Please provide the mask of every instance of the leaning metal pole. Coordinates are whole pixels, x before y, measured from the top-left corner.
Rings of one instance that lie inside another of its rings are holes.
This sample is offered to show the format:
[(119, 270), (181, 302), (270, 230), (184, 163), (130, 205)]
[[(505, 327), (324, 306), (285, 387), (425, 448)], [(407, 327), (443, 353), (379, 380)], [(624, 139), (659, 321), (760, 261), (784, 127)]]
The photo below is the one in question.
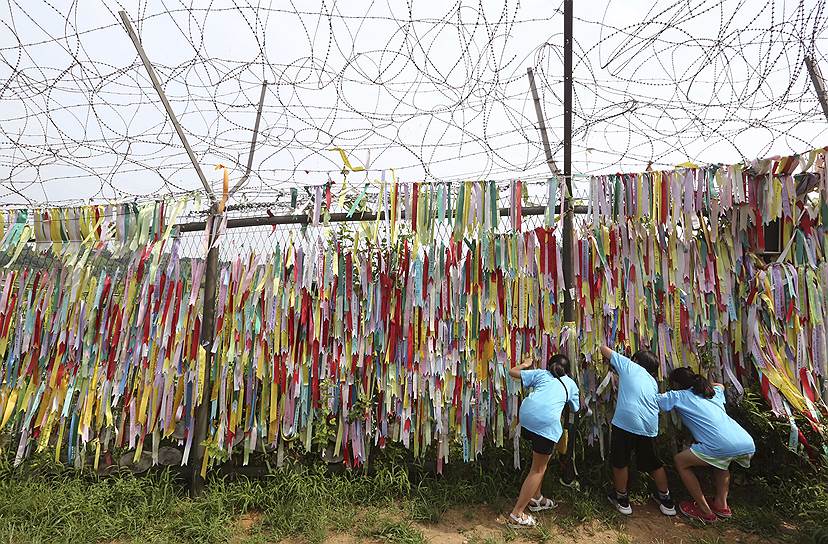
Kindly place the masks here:
[(211, 201), (215, 201), (215, 196), (198, 161), (174, 112), (170, 103), (165, 94), (152, 65), (125, 11), (119, 11), (119, 14), (126, 29), (148, 73), (152, 84), (160, 98), (170, 120), (178, 135), (205, 190)]

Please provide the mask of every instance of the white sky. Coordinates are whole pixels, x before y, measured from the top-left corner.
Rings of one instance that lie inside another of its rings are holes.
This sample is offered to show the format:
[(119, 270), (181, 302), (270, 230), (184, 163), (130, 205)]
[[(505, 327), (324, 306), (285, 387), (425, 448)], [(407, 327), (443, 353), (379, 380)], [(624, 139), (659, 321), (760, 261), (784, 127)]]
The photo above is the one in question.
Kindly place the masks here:
[[(486, 179), (542, 180), (548, 176), (528, 88), (526, 67), (535, 67), (556, 160), (562, 167), (562, 18), (560, 0), (493, 1), (359, 0), (338, 1), (150, 0), (132, 1), (9, 0), (0, 11), (0, 203), (16, 204), (142, 197), (202, 188), (116, 13), (127, 9), (208, 178), (220, 189), (221, 175), (212, 168), (219, 162), (231, 167), (234, 180), (243, 174), (262, 79), (269, 81), (254, 168), (243, 197), (252, 200), (281, 199), (289, 186), (341, 181), (341, 161), (331, 146), (345, 147), (356, 165), (370, 160), (370, 180), (393, 167), (402, 181)], [(711, 0), (662, 1), (576, 0), (574, 172), (578, 175), (643, 170), (650, 160), (660, 169), (687, 161), (728, 163), (828, 145), (827, 126), (801, 58), (807, 51), (815, 54), (827, 74), (824, 1)], [(366, 174), (351, 174), (348, 182), (359, 188)]]

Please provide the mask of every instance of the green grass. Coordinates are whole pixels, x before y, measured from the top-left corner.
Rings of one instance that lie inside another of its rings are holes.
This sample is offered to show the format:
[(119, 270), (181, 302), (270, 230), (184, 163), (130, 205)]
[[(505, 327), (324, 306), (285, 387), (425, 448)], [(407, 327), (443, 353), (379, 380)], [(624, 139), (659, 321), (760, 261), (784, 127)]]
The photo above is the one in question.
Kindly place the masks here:
[[(239, 532), (238, 518), (249, 511), (262, 512), (261, 519), (250, 541), (268, 540), (297, 535), (309, 542), (322, 542), (328, 530), (347, 531), (353, 528), (357, 510), (363, 506), (389, 504), (391, 497), (407, 497), (411, 492), (406, 472), (383, 468), (371, 477), (360, 477), (356, 474), (332, 477), (320, 467), (294, 466), (257, 481), (243, 479), (233, 482), (211, 480), (203, 497), (188, 499), (183, 483), (166, 471), (139, 478), (126, 474), (105, 478), (79, 473), (61, 473), (51, 470), (0, 471), (0, 499), (0, 542), (188, 542), (201, 543), (224, 542)], [(389, 542), (412, 542), (400, 536), (394, 541), (394, 532), (387, 534)]]
[[(449, 506), (472, 502), (467, 484), (459, 485), (437, 480), (411, 488), (406, 480), (397, 480), (387, 474), (364, 478), (334, 477), (313, 469), (295, 469), (257, 481), (242, 480), (235, 482), (211, 481), (203, 498), (187, 499), (181, 482), (164, 472), (140, 479), (126, 474), (104, 479), (72, 475), (56, 478), (27, 476), (0, 479), (0, 542), (192, 542), (199, 543), (224, 542), (239, 532), (238, 518), (248, 512), (262, 512), (254, 526), (240, 542), (266, 542), (289, 536), (299, 536), (309, 543), (321, 543), (329, 532), (353, 532), (353, 527), (359, 527), (363, 537), (403, 544), (424, 542), (423, 535), (413, 526), (413, 522), (436, 523)], [(567, 497), (567, 505), (554, 514), (554, 524), (565, 532), (584, 522), (612, 519), (613, 515), (594, 493), (573, 493)], [(780, 519), (769, 508), (742, 506), (736, 512), (735, 524), (758, 534), (774, 535)], [(553, 535), (546, 526), (534, 530), (531, 538), (539, 542), (553, 542)], [(399, 509), (394, 521), (375, 512)], [(490, 537), (486, 539), (470, 539), (469, 543), (495, 541)], [(507, 531), (503, 540), (511, 540), (515, 535)], [(365, 511), (374, 512), (374, 518), (365, 518)], [(403, 500), (390, 501), (392, 496)]]
[(395, 521), (384, 519), (366, 530), (360, 531), (360, 536), (373, 538), (389, 544), (424, 544), (427, 542), (421, 531), (412, 526), (411, 522), (407, 521)]
[[(255, 481), (242, 478), (232, 481), (211, 477), (204, 495), (197, 499), (187, 498), (185, 482), (166, 471), (138, 478), (127, 473), (105, 478), (56, 466), (44, 457), (36, 456), (14, 470), (0, 455), (0, 542), (105, 542), (112, 543), (149, 542), (218, 543), (233, 538), (236, 543), (258, 544), (291, 536), (307, 543), (321, 543), (331, 533), (358, 533), (365, 539), (404, 544), (426, 542), (416, 524), (437, 524), (448, 509), (484, 504), (497, 512), (507, 512), (526, 472), (513, 470), (511, 450), (488, 447), (476, 463), (462, 464), (458, 452), (452, 452), (453, 463), (446, 466), (444, 476), (434, 476), (425, 465), (413, 462), (409, 451), (391, 445), (373, 457), (370, 469), (333, 474), (309, 457), (291, 456), (285, 467)], [(759, 535), (812, 544), (828, 544), (828, 482), (824, 467), (814, 469), (784, 449), (787, 428), (764, 419), (761, 411), (748, 403), (740, 419), (750, 428), (760, 449), (749, 472), (735, 472), (731, 496), (734, 519), (727, 524)], [(469, 535), (468, 544), (491, 544), (526, 538), (542, 543), (555, 542), (555, 533), (567, 533), (584, 524), (589, 531), (596, 521), (619, 532), (619, 544), (624, 537), (621, 517), (607, 504), (604, 494), (609, 481), (609, 469), (592, 448), (578, 452), (583, 491), (572, 491), (555, 483), (555, 466), (543, 494), (561, 500), (562, 506), (545, 517), (546, 526), (520, 533), (504, 528), (498, 537)], [(629, 487), (633, 498), (645, 500), (650, 482), (637, 474)], [(674, 492), (680, 499), (683, 493), (677, 475), (670, 474)], [(245, 531), (240, 521), (243, 516), (253, 519)], [(704, 544), (714, 544), (717, 538), (708, 539)], [(434, 452), (424, 453), (427, 460)]]
[(547, 526), (542, 523), (540, 523), (535, 530), (535, 540), (540, 544), (550, 544), (554, 543), (556, 539), (555, 535), (551, 532)]
[(566, 508), (558, 513), (557, 521), (559, 525), (568, 530), (587, 522), (595, 520), (600, 520), (610, 526), (614, 526), (619, 518), (616, 511), (608, 505), (603, 493), (603, 487), (599, 486), (580, 492), (570, 492), (566, 494), (556, 496), (565, 496), (567, 501)]
[[(395, 544), (420, 544), (426, 539), (413, 523), (437, 523), (448, 508), (470, 504), (501, 504), (507, 509), (506, 490), (517, 489), (520, 473), (507, 483), (497, 485), (494, 477), (471, 478), (463, 472), (443, 478), (421, 477), (415, 486), (408, 472), (380, 465), (375, 473), (330, 475), (322, 467), (293, 465), (259, 480), (211, 480), (203, 497), (196, 499), (187, 498), (184, 483), (165, 471), (138, 478), (126, 473), (103, 479), (83, 473), (48, 471), (0, 471), (0, 542), (181, 542), (204, 543), (234, 541), (255, 544), (292, 536), (309, 543), (321, 543), (329, 533), (357, 533), (364, 538)], [(804, 531), (790, 534), (790, 541), (816, 542), (816, 531), (825, 515), (826, 490), (818, 485), (780, 488), (781, 482), (759, 480), (739, 490), (732, 501), (735, 514), (733, 525), (766, 536), (777, 536), (783, 519), (795, 520)], [(589, 486), (582, 492), (563, 491), (552, 485), (548, 496), (566, 497), (564, 504), (547, 518), (545, 525), (527, 533), (504, 530), (501, 538), (468, 536), (469, 544), (488, 544), (511, 541), (520, 536), (541, 543), (555, 542), (554, 530), (568, 532), (584, 523), (599, 521), (617, 529), (620, 522), (612, 509), (606, 505), (600, 487)], [(254, 511), (257, 515), (246, 533), (241, 529), (239, 518)], [(618, 542), (623, 543), (627, 537), (619, 531)], [(698, 543), (715, 544), (716, 537)]]

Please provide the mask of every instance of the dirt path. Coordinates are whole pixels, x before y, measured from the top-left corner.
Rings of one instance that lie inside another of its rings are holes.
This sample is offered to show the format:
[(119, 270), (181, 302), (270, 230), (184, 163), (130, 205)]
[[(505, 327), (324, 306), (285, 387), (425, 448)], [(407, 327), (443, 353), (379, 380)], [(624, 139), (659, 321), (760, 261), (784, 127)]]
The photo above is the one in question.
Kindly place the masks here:
[[(467, 509), (453, 509), (445, 513), (437, 524), (415, 523), (407, 526), (420, 532), (431, 544), (498, 544), (502, 543), (521, 544), (539, 543), (572, 544), (721, 544), (732, 543), (755, 544), (776, 544), (780, 542), (744, 532), (726, 522), (705, 526), (692, 522), (680, 516), (668, 518), (660, 514), (654, 505), (639, 505), (633, 516), (611, 522), (593, 521), (575, 525), (561, 517), (566, 511), (546, 513), (541, 516), (542, 528), (517, 531), (506, 528), (503, 514), (486, 507), (473, 506)], [(334, 544), (417, 542), (408, 538), (387, 535), (376, 538), (355, 536), (361, 528), (355, 527), (354, 533), (330, 533), (323, 543)], [(382, 511), (381, 515), (390, 520), (398, 519), (405, 524), (399, 513)], [(303, 541), (291, 539), (282, 542), (296, 544)]]
[(735, 543), (754, 544), (775, 542), (755, 535), (747, 534), (725, 523), (704, 527), (678, 516), (674, 518), (666, 518), (652, 505), (636, 507), (635, 515), (612, 524), (596, 521), (588, 522), (571, 528), (566, 524), (557, 524), (555, 512), (540, 517), (544, 528), (526, 531), (516, 531), (505, 528), (503, 515), (485, 508), (477, 508), (472, 511), (453, 511), (446, 513), (438, 524), (430, 526), (418, 526), (431, 543), (466, 544), (511, 542), (517, 544), (544, 542), (584, 544), (588, 543), (603, 544), (691, 544)]

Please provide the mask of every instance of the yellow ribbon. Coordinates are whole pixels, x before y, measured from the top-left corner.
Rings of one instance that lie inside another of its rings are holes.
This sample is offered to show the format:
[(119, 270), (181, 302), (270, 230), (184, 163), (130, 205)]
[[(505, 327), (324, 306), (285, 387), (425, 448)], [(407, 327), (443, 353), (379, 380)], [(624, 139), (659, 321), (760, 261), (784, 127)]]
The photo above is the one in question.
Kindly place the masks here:
[(218, 164), (215, 166), (215, 170), (223, 169), (223, 184), (222, 197), (218, 204), (218, 213), (223, 213), (225, 208), (226, 203), (229, 197), (229, 171), (223, 164)]
[(350, 162), (345, 151), (341, 148), (338, 147), (330, 149), (330, 151), (336, 151), (339, 153), (342, 160), (345, 168), (351, 171), (356, 172), (361, 171), (365, 171), (365, 167), (361, 166), (353, 167)]

